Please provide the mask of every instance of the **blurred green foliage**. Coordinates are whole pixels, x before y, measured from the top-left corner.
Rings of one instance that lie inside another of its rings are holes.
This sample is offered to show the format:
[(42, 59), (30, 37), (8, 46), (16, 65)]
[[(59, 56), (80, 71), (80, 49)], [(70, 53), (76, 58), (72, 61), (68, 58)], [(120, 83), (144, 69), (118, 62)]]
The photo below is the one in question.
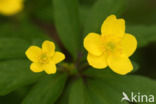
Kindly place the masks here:
[[(155, 0), (25, 0), (25, 9), (20, 13), (11, 17), (0, 16), (0, 96), (0, 104), (72, 104), (121, 104), (122, 93), (124, 90), (128, 95), (132, 92), (137, 93), (148, 94), (146, 95), (153, 94), (156, 98), (156, 74), (155, 65), (156, 59), (155, 55), (156, 49), (156, 13)], [(134, 71), (129, 75), (123, 76), (117, 75), (107, 68), (103, 70), (97, 70), (90, 68), (87, 64), (84, 50), (82, 45), (84, 36), (91, 32), (100, 32), (100, 27), (105, 18), (111, 14), (115, 14), (119, 17), (125, 18), (126, 22), (126, 32), (131, 33), (138, 39), (138, 49), (132, 58), (134, 66)], [(47, 39), (55, 41), (58, 49), (64, 52), (68, 56), (72, 56), (64, 62), (74, 65), (73, 69), (69, 68), (67, 72), (61, 71), (63, 64), (58, 65), (58, 72), (54, 75), (47, 75), (44, 73), (34, 73), (29, 70), (30, 62), (26, 59), (25, 54), (26, 49), (31, 45), (41, 45), (42, 41)], [(122, 102), (124, 104), (132, 104), (129, 102)], [(140, 103), (144, 104), (148, 103)]]

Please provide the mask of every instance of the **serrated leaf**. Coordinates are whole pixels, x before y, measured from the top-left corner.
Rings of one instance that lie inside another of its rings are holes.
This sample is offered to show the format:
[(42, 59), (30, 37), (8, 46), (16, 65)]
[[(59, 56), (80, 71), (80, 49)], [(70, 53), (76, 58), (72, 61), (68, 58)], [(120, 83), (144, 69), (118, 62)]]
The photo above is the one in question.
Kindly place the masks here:
[(75, 58), (80, 50), (79, 50), (81, 46), (81, 41), (80, 24), (78, 10), (78, 1), (76, 0), (65, 0), (67, 1), (59, 0), (53, 0), (54, 14), (54, 20), (58, 34), (61, 40), (65, 46), (74, 57)]
[(66, 74), (58, 74), (54, 75), (45, 77), (34, 86), (28, 95), (27, 95), (22, 104), (54, 104), (59, 96), (60, 96), (63, 90), (65, 82), (66, 82), (66, 78), (67, 78)]
[(119, 15), (121, 12), (124, 6), (125, 2), (125, 0), (97, 0), (97, 1), (93, 6), (88, 14), (88, 18), (87, 16), (86, 21), (84, 24), (84, 32), (85, 34), (83, 35), (87, 35), (90, 32), (99, 32), (100, 30), (101, 25), (106, 17), (112, 14), (114, 14)]
[(127, 27), (127, 32), (133, 34), (136, 38), (138, 42), (138, 47), (142, 47), (147, 45), (152, 42), (156, 41), (156, 34), (155, 36), (156, 32), (156, 26), (155, 25), (151, 26), (137, 25), (132, 25)]
[(0, 95), (5, 95), (15, 90), (16, 89), (26, 85), (32, 84), (33, 83), (41, 77), (41, 74), (36, 74), (30, 71), (29, 66), (29, 62), (25, 60), (9, 60), (11, 61), (6, 61), (0, 62), (0, 77), (1, 75), (0, 82)]

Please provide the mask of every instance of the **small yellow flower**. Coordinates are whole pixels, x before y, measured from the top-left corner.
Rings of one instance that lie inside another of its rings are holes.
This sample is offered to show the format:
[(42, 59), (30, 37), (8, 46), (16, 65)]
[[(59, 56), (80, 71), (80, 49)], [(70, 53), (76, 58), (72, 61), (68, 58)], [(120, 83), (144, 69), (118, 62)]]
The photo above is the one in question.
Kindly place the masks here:
[(101, 35), (100, 35), (96, 33), (90, 33), (85, 37), (84, 42), (84, 46), (88, 53), (87, 59), (89, 64), (93, 67), (98, 69), (102, 69), (107, 67), (108, 66), (115, 72), (119, 74), (124, 75), (133, 70), (133, 67), (129, 58), (134, 52), (135, 51), (137, 46), (137, 42), (136, 38), (132, 35), (128, 33), (125, 33), (125, 23), (124, 19), (117, 19), (115, 15), (110, 15), (110, 16), (106, 18), (106, 19), (102, 25), (101, 30)]
[(52, 74), (56, 73), (56, 64), (60, 62), (65, 59), (65, 55), (63, 53), (55, 51), (55, 44), (53, 42), (49, 41), (45, 40), (47, 41), (44, 41), (42, 45), (42, 49), (36, 46), (31, 46), (31, 47), (27, 49), (26, 54), (26, 55), (28, 58), (29, 59), (33, 62), (30, 67), (30, 69), (34, 72), (40, 72), (44, 71), (48, 74)]
[(0, 0), (0, 14), (7, 15), (8, 16), (13, 15), (17, 13), (23, 9), (23, 0)]

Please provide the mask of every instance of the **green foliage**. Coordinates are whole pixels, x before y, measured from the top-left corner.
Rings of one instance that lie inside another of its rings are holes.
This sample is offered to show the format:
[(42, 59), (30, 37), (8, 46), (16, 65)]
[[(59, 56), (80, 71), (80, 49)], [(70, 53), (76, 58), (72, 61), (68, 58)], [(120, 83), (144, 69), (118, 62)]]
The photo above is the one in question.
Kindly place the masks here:
[(5, 95), (11, 92), (20, 87), (28, 85), (33, 83), (38, 80), (41, 75), (42, 74), (38, 74), (32, 73), (29, 69), (29, 65), (30, 63), (28, 61), (24, 60), (8, 60), (10, 61), (6, 61), (0, 62), (0, 77), (1, 75), (0, 82), (0, 95)]
[[(149, 61), (150, 58), (140, 58), (142, 54), (137, 54), (135, 54), (132, 61), (134, 69), (129, 75), (122, 76), (114, 73), (108, 68), (102, 70), (98, 70), (88, 67), (88, 63), (86, 61), (85, 53), (82, 48), (83, 40), (84, 36), (91, 32), (100, 32), (101, 25), (106, 17), (114, 13), (119, 18), (125, 18), (127, 25), (126, 32), (134, 35), (138, 42), (138, 48), (148, 51), (156, 51), (154, 48), (156, 39), (156, 26), (154, 21), (156, 16), (155, 13), (155, 5), (149, 8), (146, 4), (150, 4), (149, 0), (83, 0), (25, 0), (25, 9), (20, 13), (14, 16), (7, 17), (3, 16), (0, 16), (0, 96), (0, 104), (72, 104), (131, 104), (128, 102), (121, 102), (122, 94), (124, 91), (129, 97), (132, 92), (138, 95), (138, 93), (147, 95), (151, 94), (156, 97), (156, 83), (155, 79), (146, 78), (154, 74), (156, 70), (152, 71), (151, 68), (155, 69), (155, 64), (148, 67), (145, 72), (149, 71), (148, 76), (147, 74), (141, 75), (144, 71), (142, 65), (147, 64), (145, 60)], [(31, 62), (26, 59), (25, 52), (28, 47), (32, 45), (36, 45), (41, 46), (41, 43), (45, 40), (51, 40), (56, 41), (56, 47), (63, 51), (67, 55), (68, 51), (73, 58), (72, 62), (65, 61), (66, 65), (60, 63), (57, 67), (57, 73), (53, 75), (45, 75), (45, 72), (37, 73), (30, 72), (30, 66)], [(146, 50), (147, 45), (152, 43), (152, 50)], [(143, 54), (145, 56), (155, 57), (155, 54), (151, 55)], [(83, 55), (77, 56), (81, 51)], [(147, 104), (145, 101), (140, 104)], [(54, 32), (56, 28), (57, 34)], [(152, 60), (154, 64), (156, 60)]]
[(84, 84), (82, 79), (78, 79), (76, 80), (72, 83), (70, 92), (69, 97), (69, 104), (86, 104), (85, 101), (85, 100), (84, 97), (85, 99), (84, 92), (85, 88), (84, 90)]
[(136, 38), (138, 43), (138, 47), (142, 47), (147, 45), (152, 42), (156, 41), (156, 34), (155, 36), (156, 32), (156, 26), (154, 25), (155, 26), (151, 26), (137, 25), (139, 26), (135, 25), (131, 25), (133, 26), (128, 26), (127, 29), (128, 33), (132, 33)]
[(74, 57), (75, 59), (76, 57), (80, 51), (81, 50), (79, 50), (81, 46), (80, 45), (81, 36), (79, 20), (78, 3), (78, 1), (76, 0), (65, 0), (67, 1), (59, 0), (53, 0), (54, 13), (54, 17), (56, 28), (58, 32), (58, 34), (60, 38), (65, 46)]
[(0, 37), (15, 38), (21, 38), (25, 40), (33, 41), (37, 39), (48, 39), (44, 32), (42, 31), (36, 26), (32, 23), (30, 23), (30, 20), (24, 18), (22, 22), (21, 20), (20, 23), (16, 23), (16, 22), (9, 21), (9, 23), (4, 23), (0, 25), (0, 33), (1, 31)]
[[(91, 98), (94, 103), (92, 104), (106, 104), (104, 103), (111, 104), (121, 104), (122, 92), (126, 92), (126, 93), (129, 97), (132, 91), (133, 92), (137, 95), (138, 93), (142, 94), (151, 95), (151, 94), (155, 96), (156, 96), (156, 83), (154, 80), (140, 76), (132, 75), (122, 76), (114, 74), (108, 74), (111, 73), (107, 70), (95, 70), (91, 69), (87, 71), (84, 74), (88, 76), (87, 87), (90, 93)], [(144, 103), (140, 103), (143, 104), (147, 104), (145, 101)], [(126, 101), (125, 104), (127, 104)]]
[(0, 53), (0, 57), (1, 61), (3, 59), (7, 59), (12, 58), (10, 59), (17, 58), (23, 58), (26, 57), (22, 54), (25, 54), (25, 51), (29, 46), (30, 45), (29, 42), (28, 42), (25, 40), (18, 38), (0, 38), (0, 51), (1, 49)]
[(25, 10), (29, 11), (31, 14), (31, 16), (33, 16), (38, 19), (44, 22), (49, 23), (47, 22), (53, 23), (53, 13), (51, 13), (53, 8), (52, 8), (51, 4), (52, 0), (32, 0), (34, 1), (30, 0), (26, 0), (25, 5)]
[(67, 80), (68, 81), (64, 88), (64, 89), (61, 96), (60, 97), (56, 102), (56, 104), (68, 104), (69, 100), (69, 98), (68, 100), (71, 88), (71, 84), (72, 85), (71, 81)]
[(100, 30), (101, 25), (103, 22), (105, 18), (111, 14), (115, 14), (119, 15), (120, 14), (122, 9), (123, 9), (125, 0), (97, 0), (97, 1), (93, 6), (89, 12), (88, 12), (86, 20), (84, 24), (84, 33), (85, 35), (90, 32), (99, 32)]
[(22, 104), (54, 104), (57, 99), (61, 94), (64, 87), (64, 86), (66, 79), (67, 76), (65, 74), (61, 75), (59, 74), (57, 75), (56, 73), (56, 75), (44, 77), (35, 85), (27, 96), (24, 100)]

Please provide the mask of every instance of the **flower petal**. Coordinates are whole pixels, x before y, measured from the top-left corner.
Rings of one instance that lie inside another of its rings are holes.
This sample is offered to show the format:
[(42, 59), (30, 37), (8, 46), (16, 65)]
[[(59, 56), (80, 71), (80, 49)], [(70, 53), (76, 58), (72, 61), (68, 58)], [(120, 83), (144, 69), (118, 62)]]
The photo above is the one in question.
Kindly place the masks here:
[(115, 35), (119, 37), (123, 37), (123, 36), (125, 32), (125, 20), (123, 19), (117, 19), (115, 15), (110, 15), (110, 16), (106, 18), (106, 19), (102, 25), (101, 30), (103, 36), (106, 35)]
[(65, 55), (63, 53), (59, 52), (55, 52), (54, 57), (53, 55), (53, 60), (55, 63), (56, 64), (64, 60), (65, 59)]
[(22, 4), (24, 4), (23, 1), (24, 0), (4, 0), (2, 1), (0, 0), (1, 4), (0, 2), (0, 13), (1, 13), (8, 16), (15, 14), (21, 11), (22, 10), (24, 5)]
[(40, 48), (36, 46), (31, 46), (30, 49), (29, 47), (25, 53), (29, 60), (30, 60), (34, 62), (38, 62), (38, 58), (41, 54), (41, 52), (42, 52)]
[(108, 60), (108, 64), (111, 69), (115, 72), (119, 74), (124, 75), (132, 71), (133, 69), (133, 67), (131, 61), (128, 59), (130, 58), (118, 56), (109, 56)]
[(51, 63), (44, 65), (44, 69), (47, 74), (52, 74), (56, 73), (56, 66), (52, 61)]
[(43, 70), (42, 65), (38, 63), (32, 63), (30, 67), (30, 69), (34, 72), (42, 72)]
[(55, 50), (55, 44), (52, 42), (47, 40), (43, 42), (42, 47), (43, 52), (45, 52), (52, 56), (54, 54)]
[(94, 55), (100, 56), (103, 52), (101, 48), (100, 49), (101, 42), (100, 38), (102, 37), (98, 34), (94, 33), (90, 33), (85, 37), (84, 42), (84, 46), (86, 50), (90, 53)]
[(89, 65), (90, 65), (95, 68), (102, 69), (106, 67), (107, 67), (107, 65), (106, 58), (104, 54), (100, 56), (95, 56), (89, 53), (88, 54), (87, 58)]
[(123, 53), (124, 55), (125, 53), (127, 57), (128, 55), (128, 57), (132, 55), (135, 51), (137, 47), (137, 42), (136, 38), (132, 35), (131, 34), (128, 34), (124, 35), (123, 39), (121, 41), (121, 45)]

